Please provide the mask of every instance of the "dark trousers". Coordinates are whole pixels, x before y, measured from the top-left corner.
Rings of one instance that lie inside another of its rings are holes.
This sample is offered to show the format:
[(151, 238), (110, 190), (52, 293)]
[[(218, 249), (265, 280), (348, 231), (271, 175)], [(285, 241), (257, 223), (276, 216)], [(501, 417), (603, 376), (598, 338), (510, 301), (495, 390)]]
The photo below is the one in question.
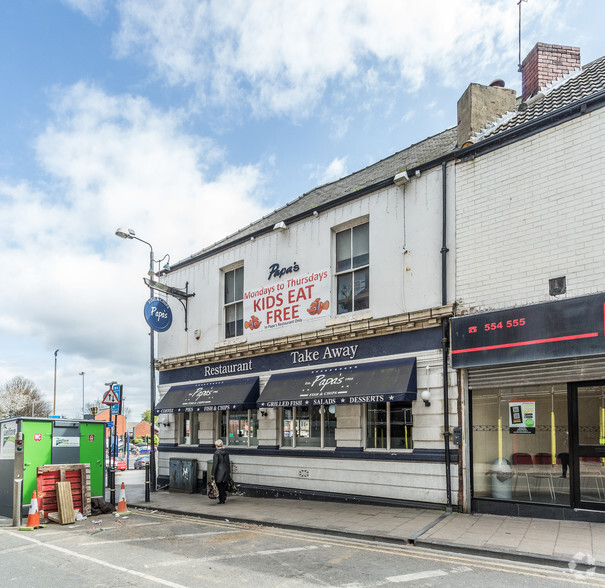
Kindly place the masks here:
[(223, 481), (225, 482), (216, 482), (216, 483), (218, 490), (218, 502), (221, 503), (225, 503), (227, 496), (227, 481)]
[(569, 453), (561, 453), (556, 457), (559, 457), (561, 462), (562, 470), (562, 476), (564, 479), (567, 475), (567, 471), (569, 464)]

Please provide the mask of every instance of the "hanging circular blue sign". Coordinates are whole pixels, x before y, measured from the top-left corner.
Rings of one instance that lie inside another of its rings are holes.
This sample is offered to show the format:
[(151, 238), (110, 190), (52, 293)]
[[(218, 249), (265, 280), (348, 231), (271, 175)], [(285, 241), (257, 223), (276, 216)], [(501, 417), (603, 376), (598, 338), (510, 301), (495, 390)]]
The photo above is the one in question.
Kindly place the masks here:
[(144, 311), (145, 320), (152, 329), (159, 332), (164, 332), (168, 330), (172, 323), (172, 312), (166, 301), (157, 297), (149, 299), (145, 304)]

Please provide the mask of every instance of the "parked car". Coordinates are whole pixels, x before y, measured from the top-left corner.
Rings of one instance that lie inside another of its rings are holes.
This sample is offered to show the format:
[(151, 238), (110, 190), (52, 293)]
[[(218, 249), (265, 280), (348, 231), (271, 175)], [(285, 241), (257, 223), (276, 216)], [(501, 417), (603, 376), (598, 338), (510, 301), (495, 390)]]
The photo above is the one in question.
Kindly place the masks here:
[(140, 444), (142, 445), (138, 445), (137, 448), (140, 454), (148, 454), (150, 450), (148, 445), (146, 444)]
[(146, 467), (149, 463), (150, 458), (149, 455), (143, 455), (139, 457), (138, 457), (134, 463), (134, 468), (138, 470), (138, 469), (142, 469)]
[[(127, 469), (127, 463), (124, 459), (120, 457), (116, 457), (115, 460), (115, 466), (117, 470), (123, 471)], [(112, 461), (108, 460), (106, 462), (106, 466), (109, 467)]]

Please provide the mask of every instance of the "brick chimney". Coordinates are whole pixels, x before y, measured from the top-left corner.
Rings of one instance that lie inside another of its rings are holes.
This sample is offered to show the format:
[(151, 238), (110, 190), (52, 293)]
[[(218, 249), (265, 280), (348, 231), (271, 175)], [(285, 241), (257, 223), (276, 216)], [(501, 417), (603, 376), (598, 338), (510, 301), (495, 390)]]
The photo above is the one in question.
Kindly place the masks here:
[(580, 49), (576, 47), (553, 45), (538, 42), (523, 61), (521, 65), (522, 77), (522, 97), (524, 101), (536, 94), (544, 87), (576, 69), (581, 67), (580, 58)]

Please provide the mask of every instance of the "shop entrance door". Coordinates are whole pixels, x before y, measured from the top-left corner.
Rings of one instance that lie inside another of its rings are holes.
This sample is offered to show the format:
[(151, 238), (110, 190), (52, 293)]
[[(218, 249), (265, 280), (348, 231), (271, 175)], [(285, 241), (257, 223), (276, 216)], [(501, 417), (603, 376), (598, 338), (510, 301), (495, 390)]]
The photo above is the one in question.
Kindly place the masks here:
[(575, 507), (605, 510), (605, 381), (597, 381), (571, 384), (572, 408), (572, 439), (570, 445), (571, 472), (573, 481), (573, 492)]

